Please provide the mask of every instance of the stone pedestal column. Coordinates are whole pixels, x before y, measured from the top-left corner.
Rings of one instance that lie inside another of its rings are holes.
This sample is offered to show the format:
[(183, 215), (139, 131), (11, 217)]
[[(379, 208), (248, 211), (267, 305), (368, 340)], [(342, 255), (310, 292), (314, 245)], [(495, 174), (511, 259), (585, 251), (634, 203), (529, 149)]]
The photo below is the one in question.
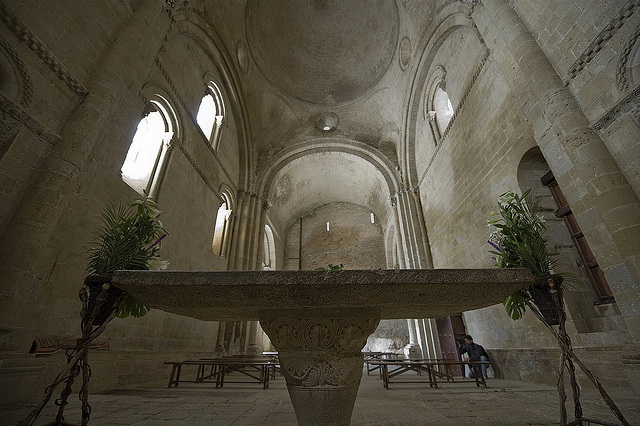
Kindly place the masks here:
[(248, 344), (246, 352), (249, 355), (260, 355), (261, 351), (257, 343), (257, 337), (258, 321), (248, 321)]
[(422, 359), (422, 351), (420, 347), (417, 343), (416, 332), (416, 325), (414, 319), (407, 319), (408, 328), (409, 332), (409, 342), (404, 348), (404, 353), (406, 358), (411, 359)]
[(374, 310), (330, 309), (324, 311), (309, 309), (311, 310), (293, 310), (261, 316), (261, 325), (279, 353), (280, 364), (295, 411), (299, 426), (313, 425), (334, 426), (349, 425), (362, 374), (363, 364), (363, 356), (361, 350), (366, 343), (367, 337), (375, 331), (380, 319), (379, 313)]
[(227, 323), (225, 321), (221, 321), (219, 322), (217, 339), (216, 345), (216, 349), (215, 350), (218, 355), (219, 356), (223, 356), (225, 352), (225, 344), (224, 346), (225, 339), (225, 335)]

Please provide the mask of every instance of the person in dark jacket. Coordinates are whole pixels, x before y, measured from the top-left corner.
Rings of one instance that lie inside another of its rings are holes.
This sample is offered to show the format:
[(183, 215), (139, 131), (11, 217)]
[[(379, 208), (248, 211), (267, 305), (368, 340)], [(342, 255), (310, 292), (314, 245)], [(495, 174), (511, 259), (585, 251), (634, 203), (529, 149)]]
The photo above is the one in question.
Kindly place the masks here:
[[(467, 334), (464, 338), (464, 344), (460, 345), (459, 352), (461, 359), (463, 354), (468, 354), (470, 361), (489, 361), (488, 355), (484, 348), (480, 345), (473, 342), (473, 337)], [(487, 365), (484, 364), (480, 366), (483, 376), (487, 379)], [(473, 374), (473, 368), (470, 373)]]

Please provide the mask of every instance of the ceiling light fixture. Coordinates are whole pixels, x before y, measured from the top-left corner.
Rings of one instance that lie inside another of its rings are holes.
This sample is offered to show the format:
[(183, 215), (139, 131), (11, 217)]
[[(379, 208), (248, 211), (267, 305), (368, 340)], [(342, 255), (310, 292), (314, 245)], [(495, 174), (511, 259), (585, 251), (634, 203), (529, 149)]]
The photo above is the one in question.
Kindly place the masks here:
[(332, 131), (336, 129), (339, 123), (338, 117), (335, 113), (329, 112), (324, 112), (316, 116), (316, 126), (320, 131), (324, 132), (328, 132)]

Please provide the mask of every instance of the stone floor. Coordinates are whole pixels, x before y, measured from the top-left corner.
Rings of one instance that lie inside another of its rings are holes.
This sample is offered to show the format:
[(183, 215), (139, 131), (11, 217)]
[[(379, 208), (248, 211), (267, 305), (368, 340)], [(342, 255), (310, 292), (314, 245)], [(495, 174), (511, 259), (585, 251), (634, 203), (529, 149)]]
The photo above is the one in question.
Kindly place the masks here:
[[(479, 389), (472, 383), (443, 383), (439, 389), (430, 388), (423, 383), (391, 383), (390, 390), (385, 390), (378, 376), (364, 374), (352, 418), (352, 426), (432, 425), (437, 426), (462, 425), (485, 426), (558, 425), (558, 399), (555, 387), (528, 384), (521, 382), (493, 379), (488, 380), (489, 389)], [(127, 387), (91, 396), (92, 414), (90, 425), (129, 426), (270, 425), (279, 426), (296, 426), (295, 415), (282, 377), (277, 377), (265, 391), (257, 384), (226, 384), (224, 388), (218, 390), (211, 384), (182, 384), (177, 388), (166, 388), (166, 382)], [(582, 399), (585, 417), (620, 425), (594, 389), (584, 389)], [(610, 394), (632, 426), (640, 426), (640, 398), (632, 394), (609, 389)], [(16, 425), (29, 411), (28, 407), (22, 409), (0, 410), (0, 425)], [(66, 411), (66, 421), (79, 424), (79, 403), (75, 395)], [(35, 425), (42, 425), (54, 420), (55, 407), (50, 404), (40, 416)]]

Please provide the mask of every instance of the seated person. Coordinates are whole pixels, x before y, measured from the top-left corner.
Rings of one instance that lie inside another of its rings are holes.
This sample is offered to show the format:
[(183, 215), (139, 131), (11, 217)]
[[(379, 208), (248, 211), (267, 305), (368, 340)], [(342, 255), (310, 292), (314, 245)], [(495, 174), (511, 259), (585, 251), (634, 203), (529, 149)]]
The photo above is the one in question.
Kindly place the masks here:
[[(477, 344), (473, 342), (473, 337), (467, 334), (464, 338), (464, 344), (460, 346), (459, 353), (462, 359), (464, 353), (468, 355), (470, 361), (489, 361), (488, 355), (483, 346)], [(481, 365), (481, 370), (484, 378), (487, 378), (487, 365)], [(473, 368), (469, 377), (473, 377)]]

